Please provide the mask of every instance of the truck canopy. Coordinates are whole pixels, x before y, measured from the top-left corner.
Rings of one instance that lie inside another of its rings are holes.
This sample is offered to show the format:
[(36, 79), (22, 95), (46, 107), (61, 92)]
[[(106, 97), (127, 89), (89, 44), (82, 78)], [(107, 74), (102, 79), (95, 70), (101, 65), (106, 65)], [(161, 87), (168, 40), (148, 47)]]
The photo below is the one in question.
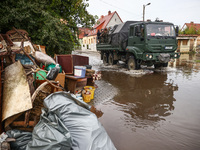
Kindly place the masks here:
[(118, 45), (122, 46), (123, 43), (127, 41), (128, 37), (129, 28), (130, 24), (132, 24), (137, 22), (139, 21), (127, 21), (125, 22), (114, 26), (112, 31), (109, 36), (110, 36), (111, 40), (111, 45), (114, 46), (120, 46)]

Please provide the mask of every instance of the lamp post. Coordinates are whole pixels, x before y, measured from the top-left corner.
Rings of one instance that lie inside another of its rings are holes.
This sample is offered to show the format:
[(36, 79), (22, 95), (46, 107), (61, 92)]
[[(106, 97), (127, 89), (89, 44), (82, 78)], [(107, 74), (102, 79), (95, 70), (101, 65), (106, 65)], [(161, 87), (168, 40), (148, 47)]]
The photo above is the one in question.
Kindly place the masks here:
[(147, 3), (149, 4), (143, 5), (143, 23), (145, 19), (145, 7), (151, 4), (152, 3)]

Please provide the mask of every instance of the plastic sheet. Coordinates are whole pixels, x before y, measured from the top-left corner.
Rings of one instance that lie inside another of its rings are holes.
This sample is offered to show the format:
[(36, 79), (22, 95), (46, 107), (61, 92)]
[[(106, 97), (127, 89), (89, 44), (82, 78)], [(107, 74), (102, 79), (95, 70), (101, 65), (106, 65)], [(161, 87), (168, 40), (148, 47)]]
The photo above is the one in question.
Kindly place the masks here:
[(29, 142), (26, 148), (26, 150), (71, 150), (71, 138), (70, 134), (68, 130), (62, 122), (55, 114), (56, 113), (49, 112), (48, 114), (43, 108), (40, 120), (36, 126), (35, 126), (33, 131), (32, 134), (32, 141)]
[(116, 150), (116, 149), (111, 140), (107, 134), (105, 130), (98, 120), (95, 114), (84, 108), (76, 104), (72, 97), (70, 93), (64, 92), (57, 92), (52, 94), (45, 98), (44, 103), (45, 109), (42, 109), (42, 112), (40, 120), (33, 130), (32, 135), (32, 140), (31, 137), (31, 133), (27, 132), (11, 130), (8, 134), (10, 138), (11, 137), (16, 138), (16, 142), (11, 143), (12, 148), (18, 150), (63, 150)]
[(127, 21), (127, 22), (119, 24), (118, 27), (117, 25), (115, 29), (114, 27), (114, 31), (108, 36), (111, 36), (111, 45), (114, 46), (122, 46), (123, 42), (124, 42), (128, 39), (128, 35), (129, 29), (130, 24), (136, 23), (138, 21)]
[(39, 62), (45, 64), (53, 64), (51, 63), (55, 64), (56, 64), (56, 63), (53, 58), (52, 58), (46, 54), (42, 53), (43, 52), (36, 51), (35, 54), (35, 59)]
[(48, 112), (51, 112), (56, 114), (57, 116), (64, 124), (68, 129), (70, 133), (72, 140), (72, 149), (75, 150), (116, 150), (116, 149), (104, 128), (93, 113), (86, 109), (82, 107), (77, 105), (72, 99), (72, 98), (69, 93), (65, 92), (57, 92), (48, 96), (44, 101), (44, 105), (47, 109), (48, 107)]
[(9, 143), (11, 144), (11, 149), (18, 150), (25, 150), (28, 143), (29, 142), (32, 140), (32, 134), (33, 133), (24, 131), (16, 130), (10, 130), (5, 133), (7, 134), (9, 138), (13, 138), (17, 140), (14, 142)]

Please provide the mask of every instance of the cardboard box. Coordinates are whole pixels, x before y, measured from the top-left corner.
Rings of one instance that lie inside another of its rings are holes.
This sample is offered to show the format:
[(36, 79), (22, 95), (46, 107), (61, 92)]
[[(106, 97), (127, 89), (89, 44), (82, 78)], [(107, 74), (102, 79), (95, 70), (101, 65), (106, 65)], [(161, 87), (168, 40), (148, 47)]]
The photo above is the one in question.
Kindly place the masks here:
[[(55, 80), (56, 81), (58, 81), (60, 85), (64, 88), (65, 86), (65, 74), (63, 73), (59, 73)], [(54, 89), (57, 91), (63, 91), (60, 89), (56, 89), (58, 90)], [(55, 92), (55, 91), (54, 90), (54, 92)]]

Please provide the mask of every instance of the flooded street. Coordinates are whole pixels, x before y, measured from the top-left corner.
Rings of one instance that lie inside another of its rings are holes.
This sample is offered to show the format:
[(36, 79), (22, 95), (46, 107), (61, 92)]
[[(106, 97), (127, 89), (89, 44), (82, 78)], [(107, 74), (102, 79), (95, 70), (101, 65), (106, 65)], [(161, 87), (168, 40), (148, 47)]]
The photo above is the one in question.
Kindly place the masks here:
[(199, 64), (200, 57), (196, 56), (190, 56), (187, 54), (181, 55), (180, 59), (173, 63), (170, 63), (168, 68), (156, 70), (152, 67), (148, 68), (144, 67), (140, 70), (131, 72), (118, 66), (109, 67), (101, 64), (97, 53), (94, 52), (90, 53), (81, 54), (90, 56), (90, 64), (93, 65), (93, 69), (97, 69), (102, 72), (102, 80), (96, 81), (97, 88), (95, 94), (94, 105), (104, 113), (100, 120), (118, 150), (161, 150), (181, 150), (195, 150), (200, 149), (200, 114), (199, 116), (200, 108), (200, 62)]

